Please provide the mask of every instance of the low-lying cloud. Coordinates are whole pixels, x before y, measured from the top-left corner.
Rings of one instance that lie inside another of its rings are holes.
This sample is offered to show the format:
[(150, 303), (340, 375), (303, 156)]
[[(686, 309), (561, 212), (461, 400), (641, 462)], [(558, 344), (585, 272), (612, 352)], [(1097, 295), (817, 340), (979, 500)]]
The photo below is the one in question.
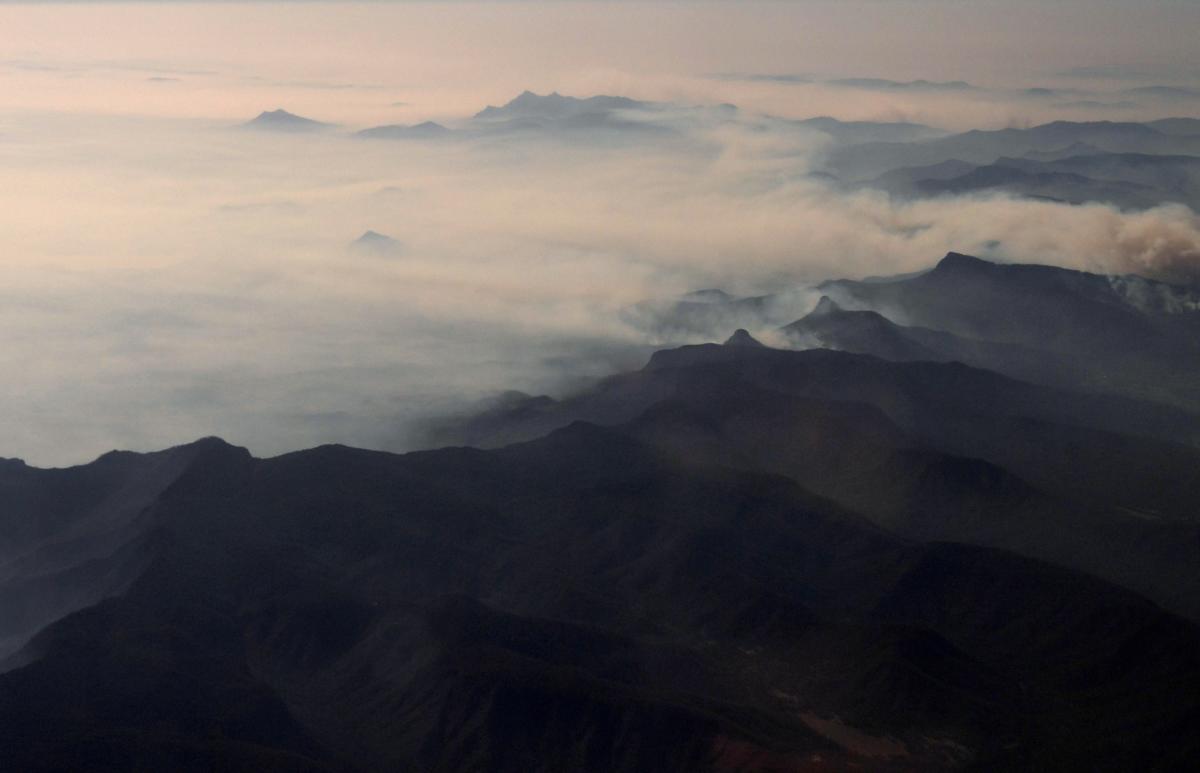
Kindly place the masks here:
[[(405, 429), (413, 419), (498, 390), (563, 391), (600, 374), (640, 364), (654, 341), (622, 312), (640, 301), (713, 286), (744, 294), (794, 289), (798, 309), (808, 302), (803, 286), (825, 278), (899, 273), (925, 268), (949, 250), (1112, 273), (1134, 272), (1177, 281), (1200, 280), (1200, 219), (1181, 205), (1128, 214), (1104, 205), (1072, 206), (993, 195), (902, 202), (876, 191), (841, 192), (814, 171), (830, 137), (789, 123), (711, 108), (667, 109), (652, 119), (674, 129), (669, 138), (615, 133), (471, 135), (447, 141), (365, 141), (345, 131), (307, 136), (251, 132), (190, 122), (33, 115), (8, 123), (2, 151), (10, 173), (0, 204), (14, 219), (6, 244), (0, 359), (5, 372), (0, 452), (44, 464), (79, 462), (111, 447), (153, 448), (218, 433), (263, 455), (330, 441), (403, 449), (412, 442)], [(385, 256), (349, 247), (367, 229), (392, 236), (404, 249)]]

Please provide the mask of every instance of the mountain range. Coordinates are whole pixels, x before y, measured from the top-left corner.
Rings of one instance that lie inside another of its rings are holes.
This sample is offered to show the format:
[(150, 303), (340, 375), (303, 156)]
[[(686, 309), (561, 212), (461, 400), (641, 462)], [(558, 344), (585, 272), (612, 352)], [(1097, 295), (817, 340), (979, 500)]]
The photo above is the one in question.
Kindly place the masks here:
[(979, 165), (989, 164), (1002, 157), (1019, 157), (1031, 153), (1053, 152), (1077, 144), (1084, 144), (1105, 153), (1134, 153), (1164, 155), (1200, 155), (1200, 133), (1180, 134), (1193, 128), (1186, 120), (1152, 124), (1104, 121), (1090, 122), (1058, 121), (1025, 129), (974, 130), (942, 137), (910, 142), (875, 142), (835, 148), (826, 161), (827, 169), (846, 181), (863, 181), (873, 179), (893, 169), (934, 164), (953, 159)]
[[(1193, 726), (1200, 715), (1200, 421), (1186, 384), (1195, 384), (1197, 299), (1185, 288), (1032, 265), (1000, 265), (953, 253), (919, 276), (824, 283), (817, 306), (780, 329), (731, 329), (715, 343), (662, 348), (640, 369), (613, 375), (567, 397), (509, 395), (488, 410), (447, 418), (429, 428), (433, 450), (395, 454), (328, 445), (264, 460), (214, 437), (157, 453), (112, 452), (78, 468), (40, 469), (0, 460), (0, 597), (6, 612), (0, 632), (0, 769), (13, 770), (549, 771), (1076, 770), (1185, 769), (1200, 752)], [(691, 294), (677, 309), (772, 309), (768, 296), (746, 301), (712, 288)], [(1140, 383), (1124, 371), (1174, 357), (1181, 368), (1172, 384)]]
[(1145, 279), (1136, 275), (1108, 276), (1048, 266), (997, 263), (951, 252), (932, 269), (905, 276), (826, 281), (814, 287), (821, 300), (808, 318), (801, 311), (813, 292), (805, 287), (759, 296), (737, 297), (715, 289), (671, 301), (639, 303), (624, 312), (627, 323), (666, 340), (707, 336), (718, 341), (740, 327), (758, 331), (778, 330), (796, 346), (821, 346), (897, 360), (918, 359), (957, 361), (1039, 384), (1120, 395), (1173, 405), (1189, 411), (1200, 411), (1200, 292), (1190, 286)]
[[(429, 141), (450, 138), (463, 140), (536, 138), (611, 143), (688, 140), (705, 145), (695, 129), (740, 122), (753, 131), (789, 135), (798, 131), (829, 138), (807, 175), (845, 191), (874, 189), (902, 198), (997, 194), (1072, 204), (1103, 203), (1129, 210), (1142, 210), (1170, 203), (1200, 208), (1200, 118), (1174, 117), (1140, 123), (1103, 121), (1085, 122), (1057, 121), (1024, 129), (977, 130), (955, 133), (912, 122), (842, 121), (827, 115), (804, 119), (743, 115), (731, 104), (701, 107), (604, 95), (581, 97), (524, 91), (503, 105), (485, 107), (468, 120), (449, 126), (432, 121), (374, 126), (354, 133), (364, 139)], [(265, 112), (242, 126), (270, 131), (309, 132), (331, 129), (331, 125), (278, 110)], [(837, 82), (851, 88), (963, 91), (972, 87), (964, 83), (896, 82), (868, 79)]]
[[(1200, 208), (1200, 156), (1157, 155), (1137, 153), (1093, 153), (1091, 146), (1079, 143), (1066, 149), (1066, 154), (1031, 152), (1020, 158), (1000, 157), (991, 163), (978, 165), (954, 159), (927, 166), (893, 169), (863, 186), (885, 190), (892, 194), (909, 197), (927, 197), (989, 192), (1002, 192), (1026, 198), (1039, 198), (1078, 204), (1095, 201), (1133, 210), (1145, 209), (1167, 203), (1180, 203), (1195, 209)], [(1082, 152), (1077, 156), (1072, 149)]]

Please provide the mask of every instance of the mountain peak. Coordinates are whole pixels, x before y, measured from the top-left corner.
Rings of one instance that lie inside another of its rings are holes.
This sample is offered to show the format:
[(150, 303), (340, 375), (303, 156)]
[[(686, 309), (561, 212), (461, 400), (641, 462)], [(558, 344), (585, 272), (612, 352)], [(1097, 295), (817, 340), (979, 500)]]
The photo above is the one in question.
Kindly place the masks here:
[(822, 295), (816, 306), (807, 316), (812, 317), (819, 317), (828, 315), (843, 311), (843, 308), (827, 295)]
[(936, 268), (943, 271), (948, 270), (977, 270), (984, 267), (994, 266), (994, 263), (972, 256), (951, 251), (938, 263)]
[(310, 131), (328, 128), (332, 125), (291, 113), (281, 108), (273, 110), (264, 111), (250, 121), (241, 125), (247, 128), (276, 130), (281, 131)]
[(723, 346), (750, 347), (765, 348), (767, 347), (756, 339), (745, 329), (739, 328), (724, 342)]
[(542, 95), (526, 90), (502, 106), (488, 106), (475, 115), (477, 119), (525, 118), (542, 119), (567, 119), (583, 113), (606, 113), (615, 110), (646, 108), (648, 103), (640, 102), (627, 97), (603, 95), (596, 95), (584, 98), (560, 94), (556, 91)]
[(368, 229), (350, 244), (351, 249), (360, 252), (381, 255), (391, 255), (401, 250), (401, 243), (393, 237)]

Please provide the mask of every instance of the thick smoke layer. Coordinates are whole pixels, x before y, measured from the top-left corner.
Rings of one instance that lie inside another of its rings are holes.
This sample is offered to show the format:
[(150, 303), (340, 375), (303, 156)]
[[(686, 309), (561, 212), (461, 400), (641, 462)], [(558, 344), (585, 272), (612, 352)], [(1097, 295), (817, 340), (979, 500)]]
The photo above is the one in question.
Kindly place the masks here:
[[(409, 419), (502, 389), (563, 392), (594, 376), (643, 363), (651, 346), (672, 342), (628, 323), (631, 305), (712, 286), (739, 294), (790, 291), (799, 315), (813, 300), (803, 288), (821, 279), (899, 273), (925, 268), (949, 250), (1177, 281), (1198, 280), (1200, 224), (1192, 210), (1170, 205), (1136, 213), (991, 195), (904, 202), (872, 190), (844, 191), (818, 173), (831, 138), (791, 120), (828, 112), (847, 119), (919, 120), (945, 127), (1020, 125), (1054, 117), (1094, 116), (1094, 110), (1058, 104), (1128, 90), (1132, 83), (1056, 75), (1061, 95), (1025, 94), (1014, 71), (1005, 83), (977, 83), (983, 70), (958, 72), (928, 61), (929, 72), (896, 73), (897, 85), (861, 79), (846, 61), (807, 62), (749, 56), (782, 23), (840, 30), (834, 4), (809, 17), (770, 4), (728, 26), (725, 11), (540, 7), (547, 60), (518, 56), (535, 9), (502, 18), (495, 9), (397, 8), (296, 8), (284, 23), (267, 6), (153, 7), (141, 12), (137, 35), (106, 6), (12, 10), (8, 31), (38, 44), (0, 60), (5, 96), (0, 115), (3, 239), (0, 453), (42, 464), (79, 463), (111, 447), (155, 448), (215, 433), (264, 455), (329, 441), (404, 449)], [(627, 93), (658, 105), (591, 131), (474, 133), (469, 115), (489, 102), (500, 104), (524, 89)], [(685, 39), (664, 41), (675, 54), (694, 48), (695, 30), (738, 32), (681, 72), (643, 53), (642, 26), (617, 22), (630, 14), (675, 14), (695, 25)], [(336, 126), (311, 134), (247, 131), (236, 124), (280, 105)], [(352, 136), (358, 128), (436, 119), (459, 131), (436, 139), (366, 140)], [(1141, 94), (1119, 117), (1156, 117), (1164, 103), (1192, 105), (1179, 89)], [(581, 30), (584, 17), (615, 46), (606, 51), (545, 30)], [(368, 229), (391, 238), (386, 249), (351, 246)], [(973, 81), (971, 88), (912, 85), (921, 78)], [(152, 32), (191, 29), (165, 49)], [(410, 46), (382, 33), (387, 21)], [(441, 56), (417, 39), (442, 41)]]

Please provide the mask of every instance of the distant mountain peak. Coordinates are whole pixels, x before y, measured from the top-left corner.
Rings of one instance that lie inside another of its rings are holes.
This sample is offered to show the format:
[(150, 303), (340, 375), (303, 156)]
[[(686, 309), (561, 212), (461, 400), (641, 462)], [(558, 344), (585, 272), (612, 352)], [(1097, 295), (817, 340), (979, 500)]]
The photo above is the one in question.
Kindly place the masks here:
[(359, 243), (367, 243), (390, 242), (395, 241), (391, 237), (371, 230), (367, 230), (355, 240)]
[(280, 131), (312, 131), (329, 128), (333, 125), (291, 113), (281, 108), (268, 111), (264, 111), (250, 121), (241, 125), (246, 128), (265, 129)]
[(401, 243), (392, 237), (372, 230), (367, 230), (350, 244), (351, 249), (360, 252), (381, 255), (386, 255), (398, 252), (401, 248)]
[(526, 90), (502, 106), (488, 106), (475, 115), (476, 119), (488, 119), (522, 117), (549, 118), (565, 118), (585, 112), (606, 112), (616, 110), (638, 109), (647, 107), (648, 103), (621, 96), (599, 95), (583, 98), (563, 95), (556, 91), (542, 95)]
[(745, 329), (739, 328), (724, 342), (723, 346), (750, 347), (765, 348), (767, 347), (756, 339)]
[(816, 306), (807, 316), (810, 317), (818, 317), (825, 316), (839, 312), (845, 311), (845, 309), (827, 295), (822, 295)]

